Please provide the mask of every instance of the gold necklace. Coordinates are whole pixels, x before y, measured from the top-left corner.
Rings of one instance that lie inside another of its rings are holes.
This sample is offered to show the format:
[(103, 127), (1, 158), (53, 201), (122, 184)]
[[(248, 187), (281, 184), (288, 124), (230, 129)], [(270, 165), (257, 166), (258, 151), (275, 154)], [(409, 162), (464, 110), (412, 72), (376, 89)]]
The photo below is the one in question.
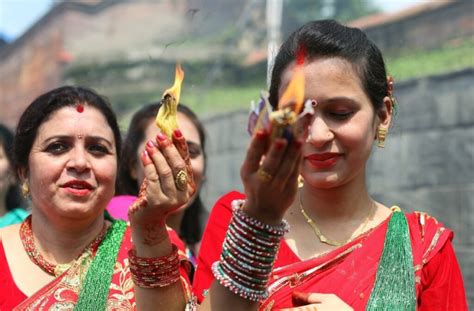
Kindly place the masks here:
[(357, 237), (356, 233), (360, 232), (364, 232), (365, 229), (369, 221), (370, 217), (372, 213), (372, 207), (362, 226), (360, 229), (355, 230), (353, 234), (347, 239), (343, 241), (335, 241), (328, 238), (322, 234), (322, 233), (315, 223), (309, 216), (304, 209), (302, 204), (301, 195), (299, 195), (299, 198), (300, 210), (306, 221), (309, 224), (320, 241), (328, 245), (339, 247), (351, 241), (356, 237)]

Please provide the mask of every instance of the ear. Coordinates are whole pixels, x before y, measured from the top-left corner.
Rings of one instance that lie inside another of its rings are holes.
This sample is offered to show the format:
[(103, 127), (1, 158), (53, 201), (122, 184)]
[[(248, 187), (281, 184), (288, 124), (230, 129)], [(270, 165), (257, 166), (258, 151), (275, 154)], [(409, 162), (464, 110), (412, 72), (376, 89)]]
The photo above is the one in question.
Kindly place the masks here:
[(17, 174), (19, 178), (21, 183), (24, 183), (28, 178), (28, 172), (26, 168), (20, 168), (19, 170), (18, 168)]
[(392, 100), (387, 95), (383, 100), (383, 105), (381, 109), (377, 112), (378, 123), (377, 127), (381, 127), (387, 129), (387, 131), (391, 123), (393, 112), (393, 105)]

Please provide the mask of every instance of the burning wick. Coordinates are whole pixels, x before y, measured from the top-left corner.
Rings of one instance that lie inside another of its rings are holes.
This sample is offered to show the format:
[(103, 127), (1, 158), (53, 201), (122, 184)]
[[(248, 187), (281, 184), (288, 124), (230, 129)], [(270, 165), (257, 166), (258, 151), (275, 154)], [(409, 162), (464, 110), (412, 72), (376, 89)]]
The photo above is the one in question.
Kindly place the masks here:
[(77, 104), (76, 110), (77, 112), (82, 113), (84, 110), (84, 106), (80, 104), (78, 106)]

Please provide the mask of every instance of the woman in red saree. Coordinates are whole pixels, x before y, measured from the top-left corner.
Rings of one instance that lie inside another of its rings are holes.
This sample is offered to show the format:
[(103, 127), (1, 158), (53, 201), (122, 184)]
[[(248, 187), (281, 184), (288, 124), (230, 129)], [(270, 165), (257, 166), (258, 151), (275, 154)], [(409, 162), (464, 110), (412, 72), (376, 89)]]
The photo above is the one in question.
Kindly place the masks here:
[[(223, 310), (359, 310), (467, 310), (466, 301), (461, 273), (451, 243), (453, 234), (430, 216), (418, 212), (405, 214), (397, 207), (390, 208), (374, 200), (367, 191), (365, 168), (375, 140), (383, 148), (394, 108), (393, 81), (387, 75), (380, 50), (359, 29), (346, 27), (334, 21), (317, 21), (308, 23), (292, 34), (283, 44), (276, 58), (272, 73), (269, 101), (274, 108), (298, 107), (297, 97), (288, 97), (287, 91), (299, 81), (304, 94), (304, 102), (311, 102), (313, 110), (310, 118), (298, 118), (297, 127), (303, 131), (293, 131), (293, 138), (272, 138), (272, 129), (264, 128), (254, 133), (241, 172), (245, 194), (231, 192), (219, 200), (213, 209), (203, 237), (193, 287), (204, 309)], [(297, 187), (298, 172), (304, 181)]]
[(121, 140), (116, 118), (107, 100), (89, 89), (65, 86), (39, 96), (25, 111), (18, 124), (14, 147), (16, 171), (24, 183), (23, 192), (31, 199), (32, 213), (22, 224), (1, 228), (0, 237), (0, 310), (155, 310), (159, 308), (168, 310), (183, 309), (189, 296), (189, 283), (187, 275), (189, 264), (183, 252), (184, 246), (175, 233), (167, 228), (165, 223), (167, 216), (187, 202), (193, 192), (192, 179), (184, 178), (176, 179), (177, 172), (183, 176), (189, 163), (184, 160), (188, 150), (183, 136), (177, 129), (170, 138), (160, 134), (155, 141), (149, 141), (141, 158), (146, 178), (138, 198), (129, 210), (129, 223), (104, 217), (105, 208), (114, 193)]

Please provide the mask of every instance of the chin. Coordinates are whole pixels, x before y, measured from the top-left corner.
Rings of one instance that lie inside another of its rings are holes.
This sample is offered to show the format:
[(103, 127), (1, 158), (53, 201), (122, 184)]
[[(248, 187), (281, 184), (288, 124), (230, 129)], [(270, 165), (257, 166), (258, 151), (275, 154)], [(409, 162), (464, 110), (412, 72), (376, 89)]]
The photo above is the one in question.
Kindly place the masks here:
[(304, 183), (307, 184), (313, 188), (320, 189), (329, 189), (333, 188), (338, 187), (341, 183), (340, 179), (338, 175), (334, 173), (331, 173), (327, 174), (313, 174), (315, 175), (305, 177), (305, 179)]

